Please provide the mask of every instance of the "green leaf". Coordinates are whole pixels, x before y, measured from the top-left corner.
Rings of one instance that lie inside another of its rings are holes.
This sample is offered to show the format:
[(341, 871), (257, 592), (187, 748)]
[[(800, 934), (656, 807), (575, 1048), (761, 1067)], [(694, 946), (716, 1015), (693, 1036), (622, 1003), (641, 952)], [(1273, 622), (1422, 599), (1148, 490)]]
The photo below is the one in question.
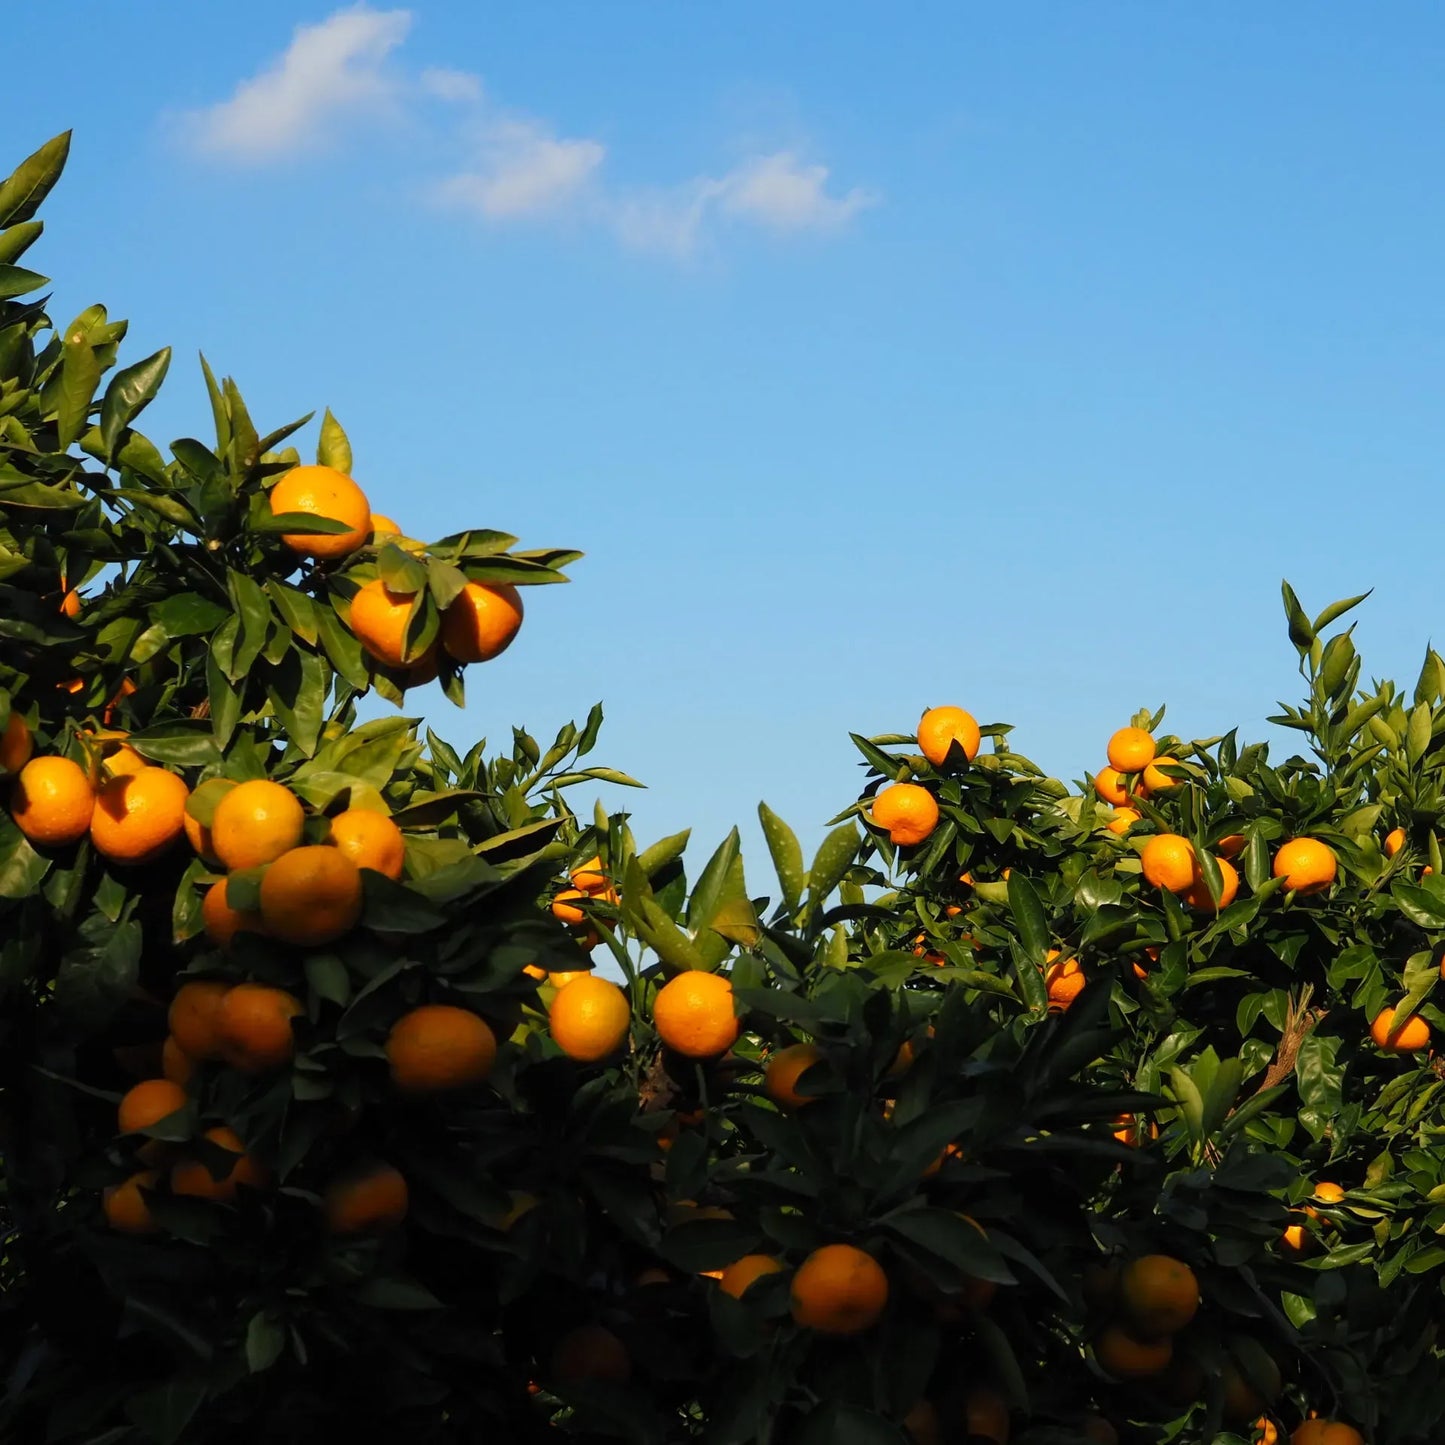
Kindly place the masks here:
[(318, 465), (327, 466), (350, 476), (353, 463), (352, 450), (346, 433), (328, 407), (324, 413), (319, 436), (316, 456)]
[(1417, 766), (1429, 748), (1432, 730), (1432, 718), (1431, 709), (1427, 703), (1422, 702), (1414, 707), (1409, 716), (1405, 742), (1407, 760), (1412, 767)]
[(107, 387), (102, 402), (99, 428), (104, 460), (110, 462), (122, 432), (156, 395), (166, 375), (171, 357), (171, 348), (165, 347), (149, 357), (117, 372)]
[(15, 262), (43, 232), (43, 222), (31, 221), (13, 225), (0, 232), (0, 264), (9, 265)]
[(906, 1208), (886, 1217), (882, 1222), (884, 1227), (965, 1275), (1006, 1284), (1015, 1283), (1015, 1277), (997, 1250), (988, 1240), (984, 1232), (957, 1213), (941, 1208)]
[(102, 374), (101, 360), (83, 329), (74, 325), (65, 336), (62, 348), (60, 380), (56, 406), (57, 441), (61, 449), (69, 449), (88, 424), (89, 409)]
[(655, 877), (661, 870), (681, 857), (687, 846), (690, 836), (690, 830), (684, 830), (659, 840), (636, 856), (636, 861), (643, 878), (649, 880)]
[(350, 531), (351, 527), (344, 521), (301, 512), (274, 513), (262, 512), (251, 519), (249, 525), (252, 532), (263, 533), (310, 534), (331, 535)]
[(758, 810), (761, 827), (771, 855), (778, 878), (784, 905), (790, 913), (795, 912), (800, 902), (805, 882), (803, 853), (795, 832), (764, 802), (760, 802)]
[(388, 542), (380, 550), (377, 561), (380, 577), (389, 591), (400, 594), (411, 595), (423, 592), (427, 585), (427, 568), (422, 562), (410, 555), (394, 542)]
[(1368, 598), (1374, 589), (1330, 604), (1315, 618), (1312, 631), (1317, 635), (1323, 632), (1327, 626)]
[(67, 130), (48, 141), (24, 161), (0, 186), (0, 226), (9, 226), (31, 220), (62, 172), (69, 152), (71, 132)]
[(0, 264), (0, 301), (9, 300), (37, 289), (47, 284), (50, 278), (25, 268), (10, 264)]
[(320, 657), (308, 649), (292, 645), (279, 665), (273, 667), (265, 688), (278, 718), (289, 735), (292, 743), (308, 758), (314, 754), (325, 718), (325, 706), (329, 680), (328, 672)]
[(38, 853), (13, 821), (7, 811), (0, 809), (0, 898), (20, 900), (36, 893), (50, 866), (49, 860)]
[(1036, 891), (1028, 880), (1015, 868), (1007, 881), (1008, 901), (1021, 942), (1030, 962), (1040, 967), (1044, 965), (1049, 944), (1049, 935), (1043, 909)]
[(825, 837), (816, 854), (808, 878), (808, 908), (811, 915), (816, 916), (828, 897), (843, 879), (856, 857), (860, 840), (855, 824), (851, 820), (838, 826)]
[(1286, 615), (1290, 640), (1302, 654), (1308, 651), (1315, 639), (1316, 634), (1293, 589), (1287, 581), (1281, 583), (1284, 608)]
[(245, 1346), (247, 1366), (251, 1373), (259, 1373), (268, 1369), (279, 1359), (285, 1348), (287, 1333), (282, 1323), (259, 1311), (251, 1319), (247, 1328)]

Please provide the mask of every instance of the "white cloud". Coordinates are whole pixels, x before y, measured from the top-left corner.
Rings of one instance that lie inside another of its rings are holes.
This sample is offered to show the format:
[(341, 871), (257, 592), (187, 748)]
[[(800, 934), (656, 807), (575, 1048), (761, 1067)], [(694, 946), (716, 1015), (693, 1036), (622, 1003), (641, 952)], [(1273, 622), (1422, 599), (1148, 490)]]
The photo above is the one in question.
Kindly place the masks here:
[(858, 187), (841, 196), (828, 195), (829, 168), (820, 164), (805, 165), (790, 151), (752, 158), (736, 168), (717, 184), (719, 209), (732, 216), (751, 220), (777, 231), (792, 232), (835, 229), (851, 220), (858, 212), (876, 203), (876, 197)]
[(386, 114), (395, 104), (399, 85), (384, 69), (386, 58), (406, 38), (412, 19), (407, 10), (375, 11), (359, 6), (339, 11), (317, 24), (298, 26), (288, 47), (270, 67), (240, 84), (230, 98), (188, 117), (193, 143), (205, 153), (251, 163), (280, 159), (324, 143), (338, 121), (348, 116)]
[[(187, 116), (189, 140), (199, 152), (224, 160), (254, 164), (281, 161), (330, 142), (344, 126), (362, 119), (392, 124), (439, 150), (460, 147), (466, 160), (440, 179), (421, 183), (427, 196), (440, 207), (472, 214), (489, 225), (563, 219), (603, 229), (627, 248), (683, 258), (702, 250), (719, 228), (749, 226), (780, 234), (835, 233), (878, 199), (865, 189), (830, 190), (831, 170), (790, 150), (753, 154), (722, 175), (701, 173), (673, 186), (610, 184), (604, 171), (608, 148), (595, 137), (559, 135), (545, 120), (501, 109), (490, 101), (478, 74), (446, 66), (408, 69), (390, 58), (411, 32), (412, 14), (408, 9), (374, 10), (362, 3), (295, 30), (288, 48), (266, 69), (239, 84), (230, 98)], [(425, 107), (425, 101), (441, 101), (452, 110)], [(443, 115), (453, 134), (438, 131)]]
[(583, 193), (605, 158), (605, 147), (596, 140), (556, 138), (542, 123), (521, 117), (491, 121), (480, 128), (476, 166), (448, 177), (433, 189), (438, 201), (471, 210), (489, 220), (501, 220), (559, 211)]

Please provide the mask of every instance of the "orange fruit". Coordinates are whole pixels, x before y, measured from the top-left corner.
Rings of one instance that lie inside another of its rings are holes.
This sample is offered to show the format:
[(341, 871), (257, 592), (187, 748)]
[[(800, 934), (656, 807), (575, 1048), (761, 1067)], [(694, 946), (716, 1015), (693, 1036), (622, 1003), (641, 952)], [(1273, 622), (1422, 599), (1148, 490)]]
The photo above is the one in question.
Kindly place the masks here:
[(482, 1018), (466, 1009), (449, 1005), (431, 1004), (412, 1009), (392, 1024), (385, 1047), (393, 1085), (407, 1095), (428, 1095), (466, 1087), (485, 1081), (495, 1062), (497, 1043), (491, 1028)]
[(394, 668), (420, 668), (434, 659), (434, 648), (408, 661), (406, 657), (405, 636), (416, 594), (392, 591), (380, 578), (364, 584), (352, 599), (349, 617), (351, 630), (366, 651), (383, 665)]
[(1253, 1424), (1253, 1439), (1254, 1445), (1277, 1445), (1280, 1438), (1278, 1429), (1273, 1420), (1265, 1416), (1261, 1416)]
[(1138, 810), (1131, 807), (1115, 807), (1105, 825), (1109, 831), (1117, 836), (1123, 836), (1133, 824), (1139, 821), (1142, 815)]
[(1104, 801), (1117, 807), (1127, 805), (1131, 801), (1129, 792), (1125, 788), (1121, 774), (1110, 765), (1100, 769), (1094, 778), (1093, 785), (1096, 795)]
[(1095, 1359), (1104, 1373), (1117, 1380), (1133, 1380), (1158, 1375), (1168, 1367), (1173, 1355), (1172, 1339), (1167, 1335), (1154, 1340), (1140, 1340), (1116, 1323), (1105, 1328), (1094, 1340)]
[(224, 794), (237, 786), (236, 780), (217, 778), (208, 780), (193, 790), (183, 822), (184, 832), (192, 848), (201, 859), (213, 868), (223, 867), (221, 859), (215, 852), (211, 828), (201, 823), (188, 809), (196, 805), (197, 797), (208, 793), (212, 796)]
[(1391, 1007), (1383, 1010), (1377, 1015), (1371, 1027), (1371, 1036), (1376, 1045), (1384, 1051), (1400, 1054), (1416, 1052), (1428, 1048), (1431, 1040), (1431, 1031), (1426, 1021), (1417, 1015), (1410, 1016), (1396, 1032), (1394, 1025), (1396, 1009)]
[(993, 1441), (997, 1445), (1006, 1445), (1010, 1437), (1010, 1412), (1006, 1401), (998, 1392), (987, 1386), (980, 1386), (969, 1390), (963, 1400), (963, 1413), (964, 1436), (969, 1440), (982, 1439)]
[(260, 884), (260, 912), (267, 934), (299, 947), (321, 947), (342, 937), (359, 922), (363, 905), (363, 889), (360, 871), (339, 849), (325, 845), (295, 847), (267, 867)]
[(117, 1132), (122, 1135), (140, 1133), (186, 1107), (189, 1099), (184, 1088), (165, 1078), (145, 1080), (133, 1086), (121, 1099), (117, 1115)]
[(255, 983), (244, 983), (231, 988), (215, 1007), (214, 1022), (216, 1045), (224, 1062), (244, 1074), (259, 1074), (288, 1064), (296, 1052), (291, 1020), (304, 1012), (302, 1004), (292, 995), (280, 989)]
[(1325, 844), (1310, 837), (1300, 837), (1285, 843), (1276, 853), (1272, 868), (1273, 876), (1286, 879), (1286, 889), (1303, 894), (1311, 894), (1321, 891), (1334, 881), (1337, 871), (1337, 861), (1334, 852)]
[(796, 1324), (825, 1334), (852, 1335), (868, 1329), (879, 1320), (887, 1304), (890, 1289), (887, 1276), (876, 1260), (864, 1251), (848, 1244), (829, 1244), (813, 1251), (795, 1272), (790, 1289), (791, 1314)]
[(1364, 1437), (1357, 1429), (1345, 1423), (1315, 1418), (1310, 1418), (1301, 1423), (1290, 1437), (1290, 1445), (1365, 1445)]
[(26, 721), (18, 712), (11, 710), (4, 729), (0, 731), (0, 777), (10, 776), (19, 772), (31, 758), (34, 746), (33, 737)]
[(1050, 963), (1046, 971), (1045, 980), (1050, 1010), (1055, 1011), (1065, 1011), (1087, 984), (1087, 980), (1077, 959), (1071, 957)]
[(333, 1180), (323, 1194), (323, 1211), (327, 1231), (334, 1235), (357, 1236), (383, 1233), (400, 1225), (408, 1213), (409, 1193), (405, 1177), (392, 1165), (374, 1161), (357, 1167)]
[(1189, 889), (1182, 894), (1183, 901), (1198, 910), (1217, 913), (1228, 907), (1236, 899), (1239, 883), (1239, 876), (1232, 864), (1222, 857), (1218, 857), (1215, 861), (1221, 876), (1221, 895), (1217, 905), (1213, 900), (1201, 874), (1197, 873)]
[(1165, 833), (1148, 838), (1140, 855), (1143, 875), (1153, 886), (1179, 894), (1184, 893), (1193, 885), (1195, 878), (1195, 856), (1193, 847), (1187, 839), (1177, 834)]
[(1282, 1253), (1291, 1258), (1300, 1258), (1307, 1254), (1315, 1242), (1303, 1223), (1296, 1223), (1286, 1226), (1281, 1235), (1280, 1246)]
[(1315, 1187), (1312, 1196), (1315, 1202), (1330, 1204), (1338, 1204), (1344, 1200), (1346, 1192), (1339, 1184), (1328, 1181), (1318, 1181)]
[(1189, 1266), (1176, 1258), (1161, 1254), (1138, 1257), (1125, 1265), (1119, 1279), (1118, 1296), (1122, 1313), (1140, 1336), (1148, 1337), (1176, 1334), (1193, 1319), (1199, 1305), (1199, 1287), (1197, 1278)]
[(569, 1058), (582, 1062), (596, 1062), (614, 1053), (628, 1037), (631, 1014), (627, 996), (614, 982), (587, 973), (558, 991), (549, 1008), (549, 1024), (552, 1038)]
[(600, 856), (595, 856), (571, 871), (570, 881), (574, 889), (589, 896), (593, 896), (607, 893), (610, 888), (610, 881), (603, 867)]
[(783, 1110), (794, 1110), (816, 1101), (816, 1096), (799, 1094), (796, 1087), (800, 1076), (823, 1058), (821, 1050), (813, 1043), (794, 1043), (778, 1051), (771, 1059), (765, 1072), (764, 1087), (769, 1097)]
[(625, 1346), (613, 1332), (600, 1325), (588, 1324), (569, 1330), (558, 1339), (550, 1357), (550, 1377), (556, 1384), (563, 1385), (597, 1382), (624, 1384), (631, 1378), (632, 1364)]
[(1233, 833), (1220, 838), (1215, 846), (1220, 856), (1231, 860), (1239, 856), (1244, 850), (1248, 842), (1244, 834)]
[(1159, 755), (1145, 768), (1140, 783), (1140, 790), (1145, 797), (1174, 790), (1181, 785), (1181, 780), (1167, 775), (1161, 769), (1160, 765), (1177, 766), (1179, 761), (1171, 756)]
[(673, 978), (658, 991), (653, 1003), (653, 1022), (662, 1042), (675, 1052), (691, 1058), (711, 1058), (726, 1052), (737, 1039), (741, 1024), (735, 1013), (732, 985), (729, 979), (722, 975), (687, 969)]
[(177, 1047), (194, 1060), (216, 1059), (221, 1056), (217, 1028), (217, 1016), (220, 1004), (233, 987), (230, 983), (218, 980), (195, 980), (183, 984), (174, 996), (168, 1011), (168, 1024), (171, 1036)]
[(1130, 726), (1119, 729), (1109, 739), (1107, 750), (1109, 764), (1119, 773), (1140, 773), (1154, 760), (1156, 748), (1152, 735), (1146, 729)]
[(1119, 1435), (1114, 1426), (1102, 1416), (1092, 1415), (1086, 1417), (1082, 1423), (1082, 1437), (1093, 1445), (1119, 1445)]
[(1248, 1373), (1235, 1359), (1226, 1359), (1220, 1373), (1223, 1415), (1227, 1424), (1240, 1427), (1261, 1416), (1266, 1408), (1277, 1399), (1283, 1387), (1283, 1381), (1273, 1359), (1257, 1350), (1253, 1352), (1254, 1366)]
[(170, 1181), (173, 1194), (220, 1201), (234, 1200), (239, 1185), (258, 1190), (264, 1188), (270, 1183), (270, 1173), (249, 1154), (239, 1136), (228, 1127), (220, 1126), (206, 1130), (202, 1137), (236, 1156), (227, 1173), (217, 1180), (205, 1163), (199, 1160), (185, 1160), (173, 1165)]
[(122, 1233), (139, 1234), (156, 1233), (159, 1228), (141, 1191), (155, 1189), (158, 1181), (158, 1171), (150, 1170), (133, 1174), (122, 1183), (105, 1189), (102, 1199), (102, 1208), (110, 1228)]
[(910, 783), (896, 783), (883, 788), (872, 801), (872, 818), (874, 825), (888, 832), (891, 842), (898, 846), (911, 847), (925, 841), (937, 826), (940, 814), (937, 801), (926, 787)]
[(85, 771), (71, 759), (55, 756), (32, 758), (19, 770), (10, 801), (11, 816), (21, 831), (31, 842), (45, 846), (62, 846), (78, 842), (88, 831), (94, 811), (95, 797)]
[(1397, 826), (1388, 833), (1384, 841), (1384, 849), (1387, 857), (1394, 857), (1405, 845), (1407, 838), (1404, 828)]
[(753, 1283), (763, 1276), (782, 1272), (784, 1267), (781, 1261), (772, 1256), (764, 1254), (749, 1254), (743, 1256), (729, 1265), (722, 1271), (720, 1283), (722, 1290), (735, 1298), (741, 1299)]
[(977, 756), (981, 743), (980, 729), (973, 716), (963, 709), (952, 706), (930, 708), (924, 713), (916, 730), (920, 751), (934, 767), (942, 767), (947, 759), (953, 744), (957, 743), (965, 759), (970, 762)]
[(926, 1399), (920, 1399), (905, 1414), (901, 1423), (905, 1432), (914, 1445), (942, 1445), (944, 1434), (942, 1422), (938, 1411), (932, 1402)]
[(197, 1061), (184, 1051), (173, 1036), (168, 1035), (163, 1044), (162, 1051), (162, 1075), (168, 1080), (184, 1088), (195, 1075), (197, 1068)]
[(555, 896), (551, 905), (551, 911), (554, 917), (565, 924), (573, 927), (586, 923), (586, 914), (572, 900), (588, 896), (580, 889), (573, 888), (559, 891)]
[(96, 850), (112, 861), (123, 864), (140, 864), (156, 859), (182, 836), (189, 789), (181, 778), (163, 768), (143, 765), (138, 771), (114, 777), (96, 792), (89, 833)]
[[(80, 594), (74, 589), (69, 589), (64, 592), (59, 607), (61, 614), (70, 619), (78, 617), (82, 608)], [(62, 575), (61, 582), (62, 589), (66, 586), (65, 580)]]
[(228, 870), (241, 870), (261, 866), (272, 862), (300, 844), (306, 817), (300, 802), (290, 790), (270, 780), (257, 779), (242, 782), (228, 791), (216, 806), (210, 830), (212, 845), (218, 858)]
[(440, 638), (443, 649), (455, 660), (464, 664), (491, 660), (502, 653), (510, 644), (520, 628), (523, 618), (523, 604), (517, 588), (508, 583), (492, 584), (469, 582), (442, 615)]
[(124, 742), (116, 745), (105, 754), (103, 761), (105, 774), (112, 779), (136, 773), (149, 766), (145, 758), (131, 746)]
[(240, 931), (265, 934), (264, 920), (258, 912), (233, 909), (227, 901), (227, 880), (223, 878), (209, 886), (203, 899), (201, 912), (206, 936), (219, 948), (228, 951), (235, 936)]
[(335, 847), (359, 869), (371, 869), (393, 880), (400, 880), (404, 869), (405, 855), (405, 839), (401, 830), (392, 819), (376, 811), (352, 807), (330, 819), (327, 842)]
[(398, 537), (404, 535), (399, 525), (391, 518), (373, 511), (371, 515), (371, 539), (374, 543), (383, 538)]
[(546, 972), (542, 975), (552, 987), (559, 990), (579, 979), (593, 977), (589, 969)]
[(331, 534), (283, 534), (282, 541), (293, 551), (302, 556), (327, 561), (345, 557), (366, 543), (372, 530), (372, 519), (366, 495), (349, 476), (324, 465), (296, 466), (281, 476), (269, 493), (271, 514), (304, 513), (345, 523), (348, 531)]

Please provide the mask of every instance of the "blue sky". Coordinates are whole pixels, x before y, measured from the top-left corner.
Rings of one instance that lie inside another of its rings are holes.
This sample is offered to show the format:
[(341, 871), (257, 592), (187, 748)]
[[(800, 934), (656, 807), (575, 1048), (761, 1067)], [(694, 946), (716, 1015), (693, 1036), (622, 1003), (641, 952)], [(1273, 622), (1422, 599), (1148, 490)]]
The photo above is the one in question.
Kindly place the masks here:
[(1369, 673), (1411, 681), (1445, 595), (1439, 552), (1445, 124), (1445, 22), (1434, 7), (915, 4), (906, 10), (818, 3), (497, 5), (424, 0), (402, 9), (61, 0), (7, 17), (7, 42), (31, 61), (8, 76), (7, 159), (73, 125), (74, 160), (28, 263), (56, 278), (57, 313), (100, 300), (131, 321), (130, 359), (170, 342), (178, 363), (145, 428), (162, 442), (206, 425), (195, 352), (238, 379), (258, 421), (271, 425), (329, 403), (349, 430), (372, 502), (425, 537), (473, 523), (587, 551), (571, 586), (528, 593), (528, 623), (510, 653), (471, 675), (466, 713), (428, 696), (430, 720), (453, 741), (506, 737), (513, 721), (546, 735), (601, 697), (609, 718), (597, 756), (650, 782), (631, 802), (642, 842), (691, 823), (707, 848), (738, 820), (752, 853), (760, 797), (812, 839), (858, 787), (847, 733), (904, 730), (938, 701), (1016, 724), (1015, 746), (1067, 778), (1100, 764), (1105, 738), (1138, 707), (1165, 702), (1183, 735), (1260, 734), (1276, 699), (1297, 693), (1277, 592), (1287, 575), (1310, 607), (1375, 586), (1358, 631)]

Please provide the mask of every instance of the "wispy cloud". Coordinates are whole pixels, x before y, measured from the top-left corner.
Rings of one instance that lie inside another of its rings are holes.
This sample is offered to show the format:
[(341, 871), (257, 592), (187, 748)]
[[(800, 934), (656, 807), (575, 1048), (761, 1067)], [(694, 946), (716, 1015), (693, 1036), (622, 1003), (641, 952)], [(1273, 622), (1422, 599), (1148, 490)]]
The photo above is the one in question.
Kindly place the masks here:
[(387, 57), (404, 41), (411, 26), (411, 13), (405, 10), (375, 11), (360, 6), (337, 12), (317, 24), (298, 26), (287, 49), (267, 69), (239, 84), (230, 98), (185, 117), (187, 134), (200, 152), (242, 163), (272, 162), (314, 149), (330, 141), (339, 122), (365, 115), (381, 117), (396, 113), (401, 85), (386, 69)]
[(214, 160), (246, 164), (274, 163), (327, 146), (359, 120), (416, 128), (424, 109), (435, 123), (438, 102), (447, 107), (441, 129), (421, 127), (431, 146), (414, 150), (420, 171), (431, 154), (459, 153), (464, 159), (438, 178), (416, 177), (416, 184), (438, 209), (468, 214), (488, 226), (563, 220), (605, 231), (629, 249), (680, 257), (695, 255), (725, 229), (747, 227), (780, 235), (824, 234), (840, 230), (879, 198), (867, 189), (834, 187), (830, 168), (788, 149), (750, 155), (721, 174), (700, 173), (674, 184), (614, 185), (607, 175), (608, 148), (598, 137), (564, 135), (546, 120), (495, 104), (477, 74), (447, 66), (409, 70), (392, 57), (409, 35), (413, 14), (405, 9), (378, 11), (361, 4), (296, 29), (287, 49), (260, 73), (240, 83), (229, 98), (187, 116), (186, 136), (198, 152)]

